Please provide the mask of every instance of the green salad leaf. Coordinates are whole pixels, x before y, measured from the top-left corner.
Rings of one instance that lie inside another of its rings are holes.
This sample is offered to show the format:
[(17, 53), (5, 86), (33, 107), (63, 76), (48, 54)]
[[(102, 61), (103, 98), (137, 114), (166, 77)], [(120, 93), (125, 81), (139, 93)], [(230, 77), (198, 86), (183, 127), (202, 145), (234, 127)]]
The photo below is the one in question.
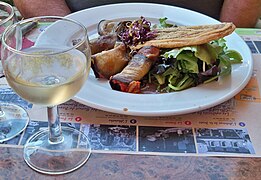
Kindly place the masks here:
[(177, 26), (175, 24), (171, 24), (167, 22), (167, 19), (169, 18), (164, 17), (159, 19), (159, 24), (156, 24), (152, 27), (155, 28), (160, 28), (158, 29), (163, 28), (167, 28)]
[(202, 45), (194, 46), (172, 49), (165, 51), (161, 54), (162, 60), (154, 65), (154, 68), (149, 72), (150, 76), (150, 81), (158, 85), (158, 90), (164, 92), (179, 91), (200, 84), (204, 83), (208, 83), (218, 79), (219, 77), (231, 74), (232, 68), (232, 64), (238, 63), (242, 63), (242, 57), (238, 51), (232, 50), (228, 50), (225, 39), (222, 38)]

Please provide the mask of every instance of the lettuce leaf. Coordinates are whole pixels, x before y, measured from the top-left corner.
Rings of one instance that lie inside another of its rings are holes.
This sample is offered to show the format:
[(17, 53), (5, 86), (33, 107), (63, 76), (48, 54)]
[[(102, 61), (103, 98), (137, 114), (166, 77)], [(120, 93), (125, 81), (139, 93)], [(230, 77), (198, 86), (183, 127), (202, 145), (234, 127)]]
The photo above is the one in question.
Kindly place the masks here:
[[(208, 83), (212, 81), (216, 80), (221, 76), (225, 76), (231, 74), (232, 70), (232, 64), (238, 63), (242, 63), (242, 57), (238, 51), (232, 50), (228, 50), (225, 39), (221, 38), (221, 39), (209, 42), (211, 43), (202, 44), (202, 45), (179, 48), (167, 50), (163, 50), (162, 58), (165, 59), (161, 64), (157, 64), (159, 71), (156, 73), (150, 72), (150, 76), (154, 77), (155, 81), (154, 83), (158, 84), (158, 89), (169, 92), (174, 91), (178, 91), (203, 83)], [(169, 64), (163, 64), (167, 62)]]
[(152, 28), (167, 28), (177, 26), (174, 24), (167, 23), (167, 19), (169, 18), (164, 17), (159, 19), (159, 24), (157, 24)]

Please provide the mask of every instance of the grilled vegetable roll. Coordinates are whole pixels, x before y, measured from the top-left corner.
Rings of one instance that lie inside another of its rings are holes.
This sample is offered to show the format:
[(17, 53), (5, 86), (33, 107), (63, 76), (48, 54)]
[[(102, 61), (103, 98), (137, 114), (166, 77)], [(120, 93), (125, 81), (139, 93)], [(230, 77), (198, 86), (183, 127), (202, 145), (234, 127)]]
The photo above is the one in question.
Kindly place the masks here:
[(99, 53), (92, 55), (92, 68), (95, 74), (96, 78), (104, 78), (108, 79), (113, 75), (118, 73), (122, 71), (122, 70), (128, 63), (130, 59), (128, 55), (128, 53), (126, 47), (122, 42), (121, 44), (120, 44), (116, 47), (107, 51), (103, 51)]
[(117, 40), (117, 35), (115, 34), (110, 34), (106, 35), (100, 36), (99, 37), (90, 41), (91, 53), (94, 54), (107, 50), (114, 48), (115, 44)]
[(149, 71), (154, 62), (156, 61), (159, 55), (160, 50), (158, 48), (151, 46), (147, 46), (140, 49), (137, 54), (133, 56), (133, 57), (129, 62), (127, 66), (119, 73), (111, 77), (109, 82), (112, 88), (112, 89), (125, 92), (136, 93), (140, 93), (140, 81)]

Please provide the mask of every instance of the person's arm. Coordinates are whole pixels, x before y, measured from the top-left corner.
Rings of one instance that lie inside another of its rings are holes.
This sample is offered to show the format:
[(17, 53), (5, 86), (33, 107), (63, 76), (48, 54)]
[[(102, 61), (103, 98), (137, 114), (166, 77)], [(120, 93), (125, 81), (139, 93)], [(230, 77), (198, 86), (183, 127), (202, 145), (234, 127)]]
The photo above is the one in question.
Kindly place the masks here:
[(26, 18), (37, 16), (52, 15), (59, 16), (63, 16), (67, 15), (71, 12), (66, 3), (65, 0), (14, 0), (14, 3), (15, 5), (18, 9), (23, 17)]
[(220, 21), (225, 22), (233, 22), (236, 26), (237, 27), (254, 27), (257, 22), (258, 19), (261, 15), (261, 0), (225, 0), (222, 9), (220, 19)]

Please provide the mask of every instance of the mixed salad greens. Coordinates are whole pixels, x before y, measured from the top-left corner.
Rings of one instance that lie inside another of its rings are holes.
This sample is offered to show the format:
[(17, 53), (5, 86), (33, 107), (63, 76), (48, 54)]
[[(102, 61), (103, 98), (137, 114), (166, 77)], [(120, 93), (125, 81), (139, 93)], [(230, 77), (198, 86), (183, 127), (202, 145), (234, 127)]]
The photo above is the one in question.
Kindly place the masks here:
[[(161, 54), (159, 60), (155, 63), (150, 71), (142, 80), (143, 84), (150, 83), (157, 84), (157, 92), (167, 92), (178, 91), (204, 83), (208, 83), (217, 80), (221, 76), (230, 75), (233, 63), (242, 63), (242, 57), (239, 52), (233, 50), (229, 50), (226, 44), (226, 40), (222, 38), (202, 45), (192, 46), (173, 49), (161, 49)], [(150, 22), (141, 17), (141, 19), (136, 21), (129, 25), (129, 29), (121, 34), (121, 40), (127, 45), (136, 45), (137, 43), (141, 43), (154, 37), (154, 33), (153, 29), (158, 28), (164, 28), (176, 26), (172, 24), (167, 23), (167, 19), (166, 17), (159, 19), (159, 24), (152, 26)]]
[(227, 75), (231, 73), (231, 65), (234, 63), (241, 63), (242, 59), (241, 55), (235, 50), (228, 50), (225, 39), (221, 38), (223, 39), (216, 40), (206, 44), (194, 46), (179, 48), (180, 49), (163, 50), (160, 58), (149, 72), (148, 77), (149, 82), (153, 83), (158, 85), (158, 91), (163, 92), (179, 91), (193, 86), (197, 86), (198, 84), (207, 83), (218, 79), (219, 76)]

